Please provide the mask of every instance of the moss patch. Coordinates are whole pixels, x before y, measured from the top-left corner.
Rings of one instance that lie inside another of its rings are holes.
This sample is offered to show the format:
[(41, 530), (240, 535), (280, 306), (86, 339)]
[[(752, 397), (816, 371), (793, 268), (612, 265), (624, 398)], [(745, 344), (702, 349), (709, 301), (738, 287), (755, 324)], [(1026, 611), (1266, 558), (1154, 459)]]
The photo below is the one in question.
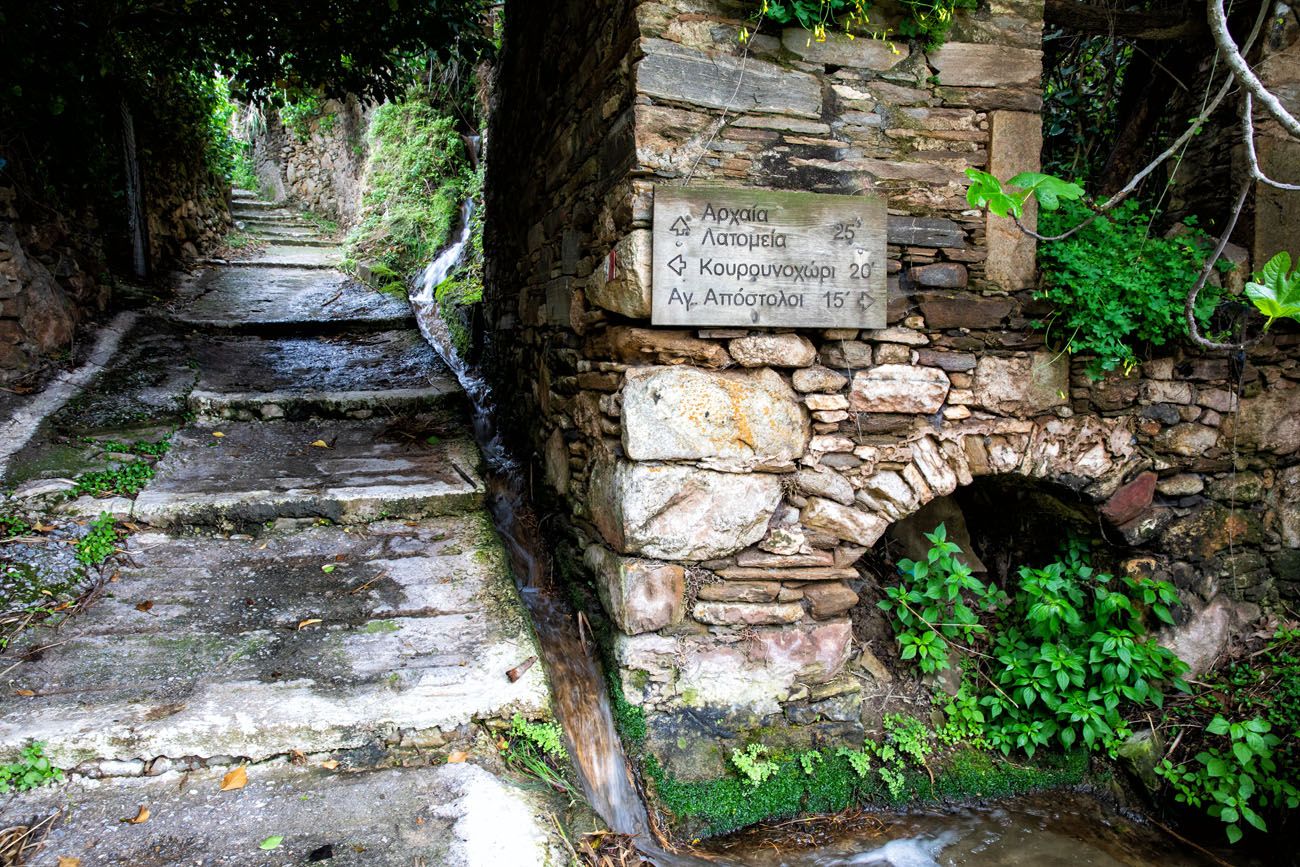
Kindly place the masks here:
[(445, 116), (417, 95), (404, 101), (381, 105), (374, 113), (368, 133), (367, 189), (364, 194), (362, 218), (347, 239), (346, 257), (351, 262), (366, 262), (372, 275), (370, 281), (376, 288), (394, 290), (405, 288), (405, 279), (435, 256), (449, 242), (473, 176), (465, 149), (452, 117)]
[(1042, 754), (1034, 764), (1019, 765), (982, 750), (962, 746), (934, 766), (934, 784), (923, 769), (908, 769), (898, 796), (893, 796), (875, 772), (861, 778), (845, 757), (824, 749), (822, 760), (805, 766), (794, 756), (779, 758), (777, 770), (757, 787), (736, 775), (697, 783), (670, 778), (651, 754), (644, 757), (643, 768), (658, 804), (672, 816), (679, 831), (694, 837), (724, 834), (762, 821), (800, 815), (838, 812), (852, 806), (877, 806), (889, 808), (945, 801), (1001, 797), (1078, 784), (1084, 781), (1088, 762), (1087, 755), (1079, 751), (1063, 755)]

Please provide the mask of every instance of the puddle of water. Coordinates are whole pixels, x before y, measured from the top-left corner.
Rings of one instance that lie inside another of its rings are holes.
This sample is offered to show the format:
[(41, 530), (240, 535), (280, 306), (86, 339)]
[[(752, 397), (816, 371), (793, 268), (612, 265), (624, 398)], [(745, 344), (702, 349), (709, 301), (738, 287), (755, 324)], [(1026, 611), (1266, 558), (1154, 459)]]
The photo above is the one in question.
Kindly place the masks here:
[(1221, 867), (1224, 863), (1242, 865), (1256, 864), (1233, 853), (1202, 853), (1151, 826), (1134, 823), (1088, 795), (1059, 791), (1015, 798), (989, 805), (902, 813), (878, 813), (865, 820), (861, 829), (845, 831), (811, 849), (792, 849), (778, 830), (754, 830), (715, 841), (708, 848), (729, 861), (754, 867), (951, 867), (1162, 867)]

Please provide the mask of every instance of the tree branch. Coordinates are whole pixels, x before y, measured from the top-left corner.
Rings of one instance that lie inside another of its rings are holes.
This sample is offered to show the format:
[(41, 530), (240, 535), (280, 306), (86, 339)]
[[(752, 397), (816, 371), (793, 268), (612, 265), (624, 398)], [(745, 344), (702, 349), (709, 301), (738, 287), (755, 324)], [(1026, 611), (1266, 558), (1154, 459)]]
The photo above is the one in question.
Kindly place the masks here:
[(1270, 186), (1283, 190), (1292, 191), (1300, 191), (1300, 184), (1294, 184), (1277, 181), (1268, 177), (1262, 170), (1259, 164), (1254, 141), (1253, 108), (1253, 101), (1251, 93), (1247, 92), (1244, 96), (1242, 114), (1243, 133), (1250, 172), (1252, 178)]
[(1200, 292), (1206, 284), (1216, 264), (1226, 247), (1242, 211), (1247, 197), (1255, 179), (1251, 177), (1246, 179), (1238, 196), (1232, 213), (1213, 252), (1206, 260), (1201, 273), (1186, 299), (1184, 313), (1190, 339), (1196, 345), (1204, 349), (1215, 351), (1234, 350), (1241, 349), (1245, 343), (1222, 343), (1210, 340), (1200, 333), (1195, 314), (1196, 301)]
[[(1040, 241), (1058, 241), (1068, 238), (1089, 225), (1099, 217), (1117, 206), (1135, 192), (1141, 183), (1157, 168), (1182, 148), (1201, 128), (1217, 110), (1230, 91), (1235, 78), (1235, 73), (1225, 80), (1209, 104), (1189, 125), (1188, 129), (1150, 163), (1134, 175), (1124, 187), (1103, 202), (1094, 206), (1094, 213), (1077, 225), (1056, 236), (1044, 236), (1026, 227), (1016, 217), (1016, 224), (1021, 232)], [(1253, 27), (1244, 45), (1245, 50), (1249, 51), (1261, 32), (1271, 5), (1270, 0), (1263, 2)], [(1212, 7), (1222, 0), (1207, 0)]]
[[(1229, 33), (1223, 0), (1207, 0), (1209, 25), (1217, 48), (1236, 79), (1250, 92), (1284, 129), (1292, 135), (1300, 139), (1300, 121), (1288, 112), (1275, 95), (1269, 91), (1251, 69)], [(1266, 0), (1264, 7), (1265, 12), (1272, 5), (1271, 0)]]

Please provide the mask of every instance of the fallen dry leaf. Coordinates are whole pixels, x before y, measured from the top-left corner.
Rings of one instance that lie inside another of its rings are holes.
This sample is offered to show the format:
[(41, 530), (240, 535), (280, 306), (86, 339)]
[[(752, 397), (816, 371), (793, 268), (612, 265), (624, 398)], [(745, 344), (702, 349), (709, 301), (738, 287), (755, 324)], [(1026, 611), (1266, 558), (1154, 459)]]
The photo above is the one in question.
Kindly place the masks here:
[(57, 867), (80, 867), (81, 863), (81, 859), (78, 857), (66, 856), (59, 856), (58, 858)]
[(152, 600), (146, 600), (136, 605), (135, 609), (142, 612), (149, 612), (152, 608), (154, 604)]
[(228, 791), (241, 789), (247, 785), (248, 781), (247, 772), (245, 766), (240, 766), (230, 771), (223, 777), (220, 788), (221, 791)]
[(306, 760), (306, 754), (301, 750), (295, 749), (291, 751), (291, 763), (297, 765), (305, 764)]
[(468, 759), (468, 752), (461, 750), (457, 750), (450, 753), (447, 758), (448, 764), (463, 763)]
[(508, 741), (504, 737), (499, 737), (496, 745), (499, 751), (504, 752), (508, 750), (510, 746)]
[(149, 820), (151, 813), (147, 806), (141, 805), (136, 816), (133, 818), (119, 820), (122, 822), (132, 824), (143, 824)]
[(32, 529), (40, 533), (47, 533), (56, 529), (56, 526), (52, 524), (42, 524), (38, 523), (33, 525), (32, 524)]
[(319, 439), (309, 444), (310, 446), (319, 448), (323, 448), (327, 449), (332, 448), (323, 440), (319, 440)]
[(297, 629), (301, 630), (308, 626), (321, 623), (323, 621), (318, 618), (311, 618), (300, 621), (297, 625)]
[(331, 759), (321, 762), (321, 767), (329, 770), (333, 770), (337, 768), (339, 764), (338, 760)]
[(17, 689), (13, 691), (16, 695), (24, 697), (30, 697), (35, 696), (36, 693), (32, 690), (28, 689)]
[(218, 431), (212, 432), (212, 436), (216, 438), (225, 438), (225, 433)]

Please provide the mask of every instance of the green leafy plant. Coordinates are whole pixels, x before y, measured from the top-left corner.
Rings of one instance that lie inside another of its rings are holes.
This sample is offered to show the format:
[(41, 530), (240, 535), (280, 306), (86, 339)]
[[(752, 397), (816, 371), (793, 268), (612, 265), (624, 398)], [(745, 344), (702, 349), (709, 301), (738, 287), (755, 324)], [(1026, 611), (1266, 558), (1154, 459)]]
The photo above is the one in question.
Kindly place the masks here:
[(155, 475), (154, 466), (147, 461), (138, 460), (116, 466), (108, 470), (87, 472), (79, 476), (72, 491), (73, 496), (88, 494), (98, 497), (118, 496), (135, 497)]
[[(1063, 343), (1065, 351), (1095, 356), (1086, 369), (1094, 379), (1115, 368), (1129, 371), (1138, 364), (1138, 351), (1145, 345), (1160, 347), (1184, 339), (1189, 335), (1183, 311), (1188, 291), (1197, 280), (1212, 244), (1189, 217), (1187, 231), (1165, 238), (1150, 234), (1155, 215), (1129, 200), (1066, 239), (1040, 245), (1039, 254), (1042, 282), (1041, 297), (1053, 302), (1057, 311), (1040, 325), (1048, 330), (1049, 342)], [(1080, 203), (1066, 200), (1057, 211), (1042, 214), (1039, 229), (1048, 234), (1058, 234), (1081, 223), (1093, 213)], [(1210, 284), (1199, 294), (1194, 312), (1197, 322), (1206, 330), (1223, 293)]]
[[(1177, 602), (1177, 592), (1169, 583), (1125, 576), (1118, 578), (1092, 569), (1086, 544), (1071, 540), (1059, 559), (1041, 568), (1021, 567), (1015, 594), (997, 594), (952, 565), (957, 550), (936, 527), (925, 570), (907, 559), (898, 564), (905, 583), (888, 591), (880, 606), (892, 614), (904, 657), (915, 658), (924, 672), (947, 667), (948, 642), (959, 636), (969, 645), (988, 643), (969, 664), (983, 688), (976, 704), (970, 678), (950, 704), (964, 730), (979, 730), (981, 739), (1006, 754), (1018, 749), (1032, 756), (1036, 749), (1056, 742), (1067, 750), (1077, 744), (1112, 751), (1132, 732), (1120, 709), (1125, 705), (1161, 707), (1165, 685), (1187, 690), (1180, 676), (1187, 666), (1147, 634), (1146, 621), (1173, 622), (1169, 606)], [(978, 622), (973, 608), (960, 601), (965, 593), (984, 604), (988, 626)], [(920, 646), (922, 629), (938, 638), (908, 656), (907, 648)]]
[(903, 659), (915, 659), (922, 671), (928, 673), (949, 668), (949, 640), (960, 639), (968, 643), (986, 630), (979, 620), (978, 610), (992, 608), (998, 594), (973, 575), (969, 567), (958, 558), (961, 548), (946, 539), (946, 527), (941, 524), (925, 536), (932, 544), (924, 563), (903, 558), (898, 565), (902, 580), (899, 584), (888, 588), (878, 606), (892, 616)]
[(1244, 835), (1240, 823), (1244, 821), (1261, 831), (1267, 831), (1266, 822), (1255, 809), (1270, 806), (1294, 809), (1300, 805), (1300, 791), (1292, 781), (1278, 775), (1272, 752), (1282, 740), (1271, 732), (1271, 724), (1260, 718), (1231, 723), (1217, 714), (1206, 728), (1207, 733), (1227, 738), (1226, 750), (1219, 746), (1211, 746), (1196, 755), (1192, 766), (1177, 766), (1167, 759), (1157, 767), (1157, 773), (1169, 780), (1176, 793), (1176, 800), (1203, 809), (1211, 816), (1224, 822), (1229, 842), (1236, 843)]
[(1286, 824), (1300, 804), (1282, 782), (1294, 787), (1300, 778), (1300, 630), (1293, 624), (1281, 623), (1259, 648), (1244, 648), (1240, 658), (1202, 675), (1195, 684), (1196, 692), (1171, 704), (1162, 723), (1176, 727), (1181, 734), (1156, 772), (1168, 779), (1175, 798), (1224, 821), (1229, 839), (1237, 840), (1248, 824), (1264, 830), (1275, 821)]
[(815, 773), (817, 766), (821, 764), (824, 760), (822, 753), (818, 750), (810, 750), (798, 754), (797, 759), (801, 767), (806, 775), (811, 776)]
[(456, 121), (428, 104), (420, 93), (414, 91), (405, 101), (383, 104), (374, 111), (368, 132), (367, 187), (363, 197), (361, 218), (346, 239), (347, 262), (365, 263), (375, 277), (376, 288), (396, 282), (401, 285), (435, 257), (449, 242), (458, 220), (462, 203), (473, 188), (473, 176), (464, 144), (456, 128)]
[(155, 441), (139, 440), (128, 443), (113, 439), (100, 441), (87, 437), (86, 442), (97, 446), (104, 452), (120, 454), (130, 454), (140, 456), (160, 457), (166, 454), (170, 448), (170, 436)]
[[(870, 24), (868, 0), (760, 0), (756, 18), (771, 21), (784, 26), (798, 26), (808, 31), (813, 39), (824, 42), (830, 29), (838, 28), (854, 39), (855, 31), (865, 30)], [(978, 0), (900, 0), (905, 14), (899, 24), (897, 35), (915, 39), (928, 49), (942, 44), (953, 22), (953, 15), (957, 9), (975, 9)], [(882, 31), (871, 35), (881, 37), (890, 35)], [(741, 37), (747, 37), (747, 30)]]
[(836, 750), (836, 756), (845, 758), (856, 775), (862, 779), (866, 779), (871, 770), (872, 752), (866, 749), (858, 750), (841, 747)]
[(558, 791), (569, 792), (573, 787), (567, 777), (568, 755), (563, 743), (563, 732), (558, 723), (552, 722), (533, 723), (517, 712), (513, 717), (508, 731), (503, 757), (507, 765), (519, 772), (537, 779)]
[(281, 120), (285, 126), (300, 143), (306, 142), (312, 131), (312, 123), (316, 122), (318, 129), (322, 132), (328, 132), (334, 127), (335, 115), (325, 112), (325, 100), (317, 94), (303, 94), (294, 99), (286, 97), (279, 111)]
[(1056, 211), (1063, 201), (1073, 201), (1081, 199), (1085, 193), (1082, 187), (1051, 175), (1029, 172), (1019, 174), (1009, 179), (1006, 184), (1019, 190), (1005, 189), (1003, 183), (991, 174), (974, 169), (968, 169), (964, 172), (971, 182), (967, 192), (967, 202), (977, 208), (986, 208), (997, 216), (1004, 217), (1011, 215), (1018, 219), (1023, 216), (1023, 206), (1032, 195), (1044, 211)]
[(62, 782), (64, 778), (62, 770), (53, 766), (43, 752), (44, 746), (42, 742), (34, 742), (21, 751), (19, 761), (8, 764), (0, 764), (0, 795), (15, 791), (28, 791), (50, 783)]
[(19, 515), (0, 511), (0, 540), (3, 540), (25, 535), (30, 532), (31, 528), (29, 523)]
[(1291, 259), (1289, 253), (1282, 251), (1275, 255), (1253, 276), (1254, 280), (1246, 284), (1245, 293), (1267, 319), (1263, 330), (1268, 330), (1277, 319), (1287, 318), (1300, 322), (1300, 270), (1291, 271)]
[(75, 551), (75, 559), (84, 566), (96, 566), (102, 563), (115, 552), (119, 535), (113, 516), (107, 513), (103, 513), (91, 523), (89, 532), (78, 541)]
[(757, 787), (771, 777), (779, 769), (779, 764), (768, 757), (768, 749), (760, 744), (749, 744), (743, 752), (738, 749), (733, 749), (730, 758), (732, 764), (746, 779), (751, 787)]
[(759, 17), (783, 25), (797, 25), (808, 31), (819, 41), (825, 41), (828, 27), (840, 26), (847, 31), (853, 26), (867, 23), (868, 0), (761, 0), (758, 12)]

